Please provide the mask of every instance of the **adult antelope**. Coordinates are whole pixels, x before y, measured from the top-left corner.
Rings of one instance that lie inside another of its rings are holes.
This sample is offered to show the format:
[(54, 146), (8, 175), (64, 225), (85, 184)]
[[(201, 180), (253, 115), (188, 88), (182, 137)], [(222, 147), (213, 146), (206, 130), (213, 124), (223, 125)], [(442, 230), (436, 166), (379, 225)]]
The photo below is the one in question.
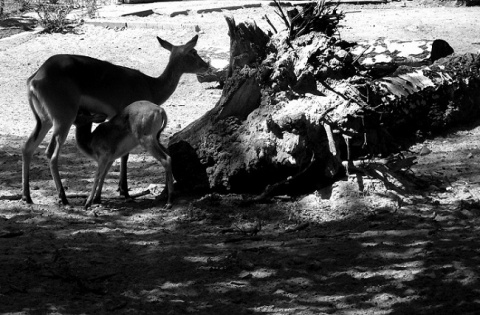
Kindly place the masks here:
[(76, 138), (79, 148), (88, 156), (97, 161), (98, 165), (92, 190), (85, 204), (85, 208), (91, 207), (92, 202), (101, 203), (101, 193), (105, 177), (114, 161), (118, 158), (127, 154), (140, 144), (164, 166), (166, 175), (167, 200), (166, 208), (171, 208), (172, 204), (171, 202), (173, 191), (173, 177), (171, 167), (171, 159), (165, 147), (160, 144), (160, 134), (164, 129), (167, 123), (167, 117), (164, 109), (157, 105), (147, 101), (137, 101), (128, 106), (110, 120), (97, 126), (97, 128), (91, 133), (92, 123), (97, 121), (95, 115), (88, 115), (79, 114), (74, 123), (76, 126)]
[[(161, 46), (170, 51), (169, 61), (163, 73), (157, 78), (151, 77), (136, 70), (85, 56), (73, 55), (55, 55), (49, 58), (27, 81), (29, 103), (36, 120), (36, 126), (26, 142), (22, 150), (23, 158), (22, 173), (23, 189), (22, 199), (28, 203), (32, 203), (29, 184), (29, 177), (31, 160), (34, 152), (44, 138), (47, 132), (53, 127), (53, 132), (51, 140), (46, 150), (47, 156), (50, 160), (50, 168), (56, 187), (59, 198), (64, 205), (69, 204), (61, 181), (58, 168), (58, 160), (62, 146), (75, 119), (79, 110), (97, 114), (103, 114), (110, 118), (121, 112), (124, 108), (135, 101), (146, 100), (158, 105), (164, 103), (172, 94), (175, 90), (183, 73), (200, 73), (208, 69), (208, 64), (199, 56), (194, 48), (199, 37), (196, 36), (184, 45), (176, 46), (158, 37), (157, 38)], [(119, 186), (121, 194), (128, 198), (128, 189), (126, 173), (127, 154), (121, 158), (121, 166)]]

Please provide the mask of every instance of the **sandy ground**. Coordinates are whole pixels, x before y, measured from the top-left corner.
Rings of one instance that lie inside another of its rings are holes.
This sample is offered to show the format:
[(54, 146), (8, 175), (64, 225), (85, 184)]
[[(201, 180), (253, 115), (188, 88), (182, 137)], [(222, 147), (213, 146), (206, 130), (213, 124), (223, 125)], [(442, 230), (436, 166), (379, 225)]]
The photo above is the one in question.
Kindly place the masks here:
[[(129, 203), (117, 198), (118, 163), (107, 177), (103, 206), (85, 212), (81, 207), (85, 198), (70, 198), (73, 208), (55, 206), (55, 190), (44, 154), (45, 140), (32, 163), (32, 197), (36, 204), (28, 206), (17, 200), (0, 200), (0, 314), (9, 314), (386, 314), (476, 314), (480, 308), (480, 262), (479, 145), (480, 128), (473, 124), (453, 131), (443, 137), (429, 139), (411, 148), (417, 152), (426, 145), (433, 153), (419, 158), (414, 174), (429, 183), (428, 189), (397, 195), (385, 190), (381, 183), (366, 180), (368, 188), (362, 192), (355, 189), (353, 177), (334, 186), (335, 202), (325, 199), (322, 191), (294, 200), (284, 197), (267, 204), (248, 204), (238, 195), (179, 196), (172, 211), (164, 211), (151, 194)], [(199, 53), (227, 52), (229, 40), (223, 13), (171, 17), (163, 14), (143, 18), (129, 17), (126, 21), (157, 21), (157, 29), (109, 29), (85, 25), (68, 34), (41, 34), (13, 43), (0, 41), (0, 106), (3, 118), (0, 124), (0, 197), (16, 196), (21, 190), (21, 146), (33, 127), (34, 121), (26, 100), (25, 81), (51, 54), (63, 53), (83, 54), (135, 68), (153, 76), (160, 75), (169, 55), (157, 44), (156, 35), (175, 43), (184, 43), (195, 35), (195, 25), (200, 27)], [(480, 8), (409, 6), (405, 8), (400, 3), (383, 6), (348, 6), (341, 34), (344, 39), (356, 41), (382, 37), (405, 40), (443, 38), (459, 53), (479, 51)], [(163, 141), (214, 106), (221, 93), (213, 84), (199, 84), (195, 76), (186, 75), (165, 107), (170, 119)], [(61, 160), (61, 173), (69, 195), (85, 194), (91, 186), (94, 164), (79, 153), (70, 135)], [(130, 157), (129, 176), (132, 192), (143, 191), (151, 185), (164, 183), (163, 170), (140, 149)], [(239, 21), (253, 17), (264, 30), (269, 27), (261, 17), (266, 14), (280, 27), (280, 23), (271, 7), (229, 12)], [(259, 233), (248, 233), (249, 226), (260, 223)]]

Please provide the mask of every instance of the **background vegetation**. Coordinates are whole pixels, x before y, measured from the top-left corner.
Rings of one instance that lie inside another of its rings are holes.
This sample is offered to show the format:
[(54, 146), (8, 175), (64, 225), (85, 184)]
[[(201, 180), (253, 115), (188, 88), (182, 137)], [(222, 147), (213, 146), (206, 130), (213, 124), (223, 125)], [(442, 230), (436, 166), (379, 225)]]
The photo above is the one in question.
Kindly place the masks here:
[(95, 17), (99, 6), (107, 4), (111, 2), (110, 0), (0, 0), (0, 18), (3, 19), (16, 15), (20, 15), (30, 11), (38, 14), (40, 24), (44, 27), (47, 32), (63, 32), (67, 26), (73, 22), (77, 22), (68, 15), (75, 10), (80, 10), (81, 14), (76, 16), (86, 16), (91, 18)]

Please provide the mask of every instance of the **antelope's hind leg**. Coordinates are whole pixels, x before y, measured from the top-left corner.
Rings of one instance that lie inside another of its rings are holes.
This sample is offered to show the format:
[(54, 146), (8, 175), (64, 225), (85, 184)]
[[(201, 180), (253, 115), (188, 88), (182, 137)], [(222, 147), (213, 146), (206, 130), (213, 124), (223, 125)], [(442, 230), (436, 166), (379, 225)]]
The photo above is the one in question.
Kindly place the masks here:
[(32, 90), (29, 90), (28, 97), (29, 104), (36, 120), (36, 124), (34, 129), (27, 139), (22, 149), (22, 200), (29, 204), (33, 203), (30, 192), (30, 167), (33, 155), (35, 151), (53, 125), (47, 112), (41, 104), (39, 100)]
[(155, 136), (151, 135), (147, 139), (143, 139), (140, 142), (145, 149), (154, 157), (161, 163), (165, 170), (166, 183), (167, 197), (167, 201), (164, 209), (169, 209), (172, 207), (173, 191), (174, 193), (173, 177), (171, 163), (171, 158), (168, 153), (167, 149), (163, 146)]
[(37, 122), (34, 130), (31, 134), (27, 139), (22, 149), (22, 200), (29, 204), (33, 203), (30, 192), (30, 167), (32, 158), (35, 151), (53, 125), (50, 120), (41, 120), (37, 119)]

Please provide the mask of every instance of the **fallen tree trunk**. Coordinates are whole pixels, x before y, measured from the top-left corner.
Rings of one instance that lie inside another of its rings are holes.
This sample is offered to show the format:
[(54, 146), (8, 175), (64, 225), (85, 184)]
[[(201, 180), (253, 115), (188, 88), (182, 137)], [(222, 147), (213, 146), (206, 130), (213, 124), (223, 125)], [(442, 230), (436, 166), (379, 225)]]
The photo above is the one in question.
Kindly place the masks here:
[[(456, 55), (441, 59), (430, 65), (419, 67), (399, 66), (392, 75), (375, 79), (356, 68), (353, 55), (333, 38), (320, 33), (309, 33), (292, 40), (285, 31), (269, 37), (253, 23), (243, 23), (236, 25), (234, 19), (227, 19), (231, 38), (230, 69), (221, 98), (213, 109), (171, 138), (169, 148), (173, 162), (173, 173), (180, 186), (186, 189), (206, 189), (224, 192), (262, 192), (268, 186), (279, 182), (288, 184), (290, 194), (300, 190), (312, 190), (344, 174), (351, 161), (387, 157), (411, 145), (419, 134), (436, 134), (450, 127), (479, 118), (480, 90), (480, 56), (472, 54)], [(395, 161), (395, 171), (411, 166), (414, 161), (408, 156), (404, 162)]]

